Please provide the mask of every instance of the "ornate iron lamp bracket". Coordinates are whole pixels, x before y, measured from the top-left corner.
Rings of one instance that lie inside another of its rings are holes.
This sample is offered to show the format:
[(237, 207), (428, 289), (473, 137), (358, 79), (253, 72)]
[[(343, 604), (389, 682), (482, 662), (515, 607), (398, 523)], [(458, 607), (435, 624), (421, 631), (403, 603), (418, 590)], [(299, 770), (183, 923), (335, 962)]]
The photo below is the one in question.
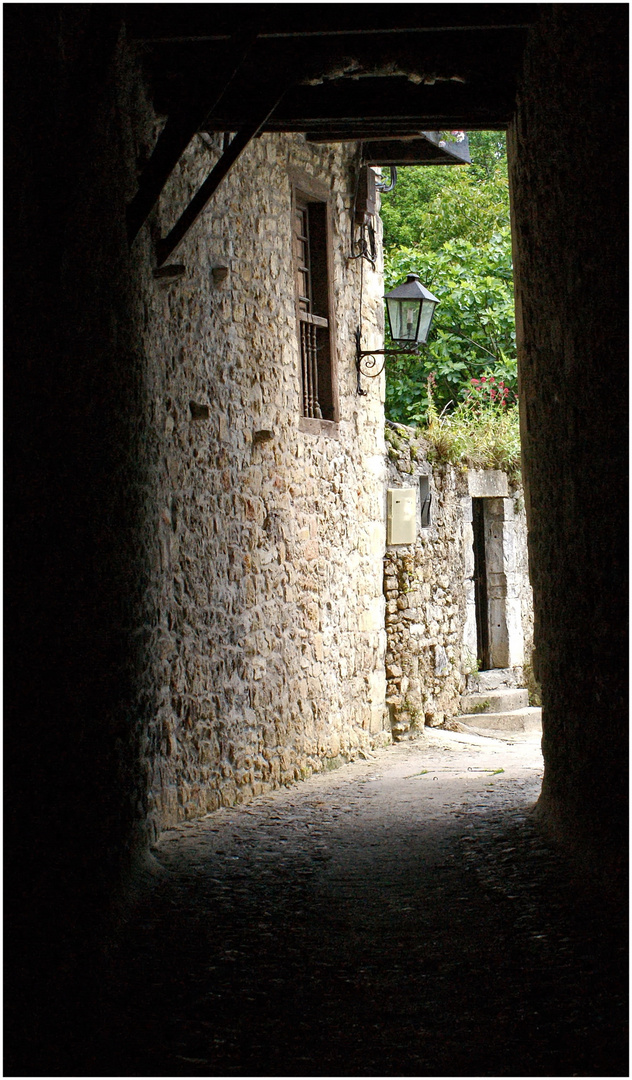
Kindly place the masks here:
[[(396, 349), (383, 349), (361, 350), (361, 330), (358, 326), (355, 332), (356, 352), (357, 392), (358, 396), (367, 396), (367, 391), (361, 388), (361, 376), (369, 378), (375, 378), (382, 374), (385, 366), (387, 356), (414, 355), (418, 350), (418, 344), (413, 344), (410, 348)], [(380, 366), (377, 357), (383, 358)]]

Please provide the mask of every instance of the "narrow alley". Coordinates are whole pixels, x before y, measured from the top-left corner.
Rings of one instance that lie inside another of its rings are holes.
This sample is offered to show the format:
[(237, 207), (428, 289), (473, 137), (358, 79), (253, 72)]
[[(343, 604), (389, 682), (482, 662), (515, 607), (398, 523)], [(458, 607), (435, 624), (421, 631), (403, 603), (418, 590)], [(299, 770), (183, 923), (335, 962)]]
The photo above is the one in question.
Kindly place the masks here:
[(234, 808), (224, 809), (165, 833), (154, 853), (160, 869), (111, 961), (96, 1012), (101, 1036), (91, 1041), (92, 1061), (78, 1050), (76, 1060), (89, 1075), (278, 1075), (553, 1076), (626, 1074), (625, 1013), (626, 933), (611, 912), (607, 894), (596, 904), (537, 830), (530, 813), (541, 786), (542, 764), (538, 735), (507, 736), (504, 740), (428, 728), (422, 736)]
[[(628, 525), (628, 213), (629, 19), (625, 4), (4, 4), (6, 160), (6, 396), (5, 965), (4, 1076), (627, 1075), (627, 861), (629, 846)], [(418, 215), (399, 184), (398, 246), (385, 245), (387, 175), (410, 168), (426, 178)], [(508, 438), (469, 447), (469, 422), (445, 424), (475, 388)], [(507, 742), (478, 734), (511, 711), (529, 723), (541, 699), (543, 736)], [(471, 239), (462, 235), (460, 187), (433, 189), (434, 167), (472, 188)], [(495, 396), (508, 367), (519, 372), (518, 425)], [(400, 369), (410, 429), (386, 413)], [(431, 394), (449, 354), (444, 406)], [(478, 165), (468, 137), (493, 136)], [(499, 142), (506, 148), (506, 174), (494, 178)]]

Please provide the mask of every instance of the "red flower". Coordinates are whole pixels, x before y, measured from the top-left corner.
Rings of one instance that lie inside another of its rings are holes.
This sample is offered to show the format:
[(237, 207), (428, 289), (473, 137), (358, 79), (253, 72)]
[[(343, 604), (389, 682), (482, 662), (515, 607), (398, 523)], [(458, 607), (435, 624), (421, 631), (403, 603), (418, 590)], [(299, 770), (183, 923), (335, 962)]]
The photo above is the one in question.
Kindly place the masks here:
[(474, 385), (479, 385), (479, 380), (475, 378), (472, 378), (471, 380), (471, 384)]
[(484, 376), (482, 376), (480, 381), (481, 383), (485, 383), (487, 380), (488, 379)]

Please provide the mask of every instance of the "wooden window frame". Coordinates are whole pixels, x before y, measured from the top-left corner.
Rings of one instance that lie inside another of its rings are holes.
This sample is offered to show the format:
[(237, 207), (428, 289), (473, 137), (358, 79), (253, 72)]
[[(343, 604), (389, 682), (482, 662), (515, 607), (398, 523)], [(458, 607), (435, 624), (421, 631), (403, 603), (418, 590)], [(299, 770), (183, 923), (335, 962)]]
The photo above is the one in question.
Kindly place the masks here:
[[(294, 244), (294, 234), (296, 215), (301, 203), (317, 203), (324, 206), (325, 231), (327, 318), (329, 325), (328, 329), (330, 390), (333, 419), (322, 419), (299, 415), (299, 430), (309, 434), (339, 438), (339, 395), (337, 371), (338, 361), (336, 344), (337, 340), (333, 284), (334, 261), (333, 252), (333, 225), (331, 193), (325, 184), (302, 172), (290, 169), (289, 174), (291, 189), (292, 257), (296, 319), (297, 343), (297, 353), (300, 364), (302, 355), (301, 334), (301, 324), (296, 259)], [(301, 370), (301, 414), (303, 407), (303, 378)]]

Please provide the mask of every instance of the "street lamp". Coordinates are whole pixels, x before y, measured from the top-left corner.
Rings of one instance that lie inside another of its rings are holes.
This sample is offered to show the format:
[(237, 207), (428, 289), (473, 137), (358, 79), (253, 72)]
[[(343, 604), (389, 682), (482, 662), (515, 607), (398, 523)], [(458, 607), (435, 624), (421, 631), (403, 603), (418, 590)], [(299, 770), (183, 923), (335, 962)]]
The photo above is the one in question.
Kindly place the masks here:
[[(361, 388), (360, 375), (372, 378), (379, 376), (383, 371), (386, 357), (390, 355), (406, 355), (416, 352), (419, 346), (426, 343), (435, 309), (440, 300), (422, 285), (417, 274), (409, 274), (405, 282), (385, 295), (390, 333), (392, 340), (403, 347), (398, 349), (383, 349), (361, 350), (361, 330), (359, 326), (356, 331), (356, 352), (357, 394), (365, 397), (367, 392)], [(377, 371), (378, 362), (375, 358), (380, 355), (385, 358)]]
[(417, 274), (409, 274), (405, 283), (398, 286), (385, 296), (391, 337), (396, 342), (417, 346), (426, 343), (435, 309), (439, 301), (433, 294), (422, 285)]

